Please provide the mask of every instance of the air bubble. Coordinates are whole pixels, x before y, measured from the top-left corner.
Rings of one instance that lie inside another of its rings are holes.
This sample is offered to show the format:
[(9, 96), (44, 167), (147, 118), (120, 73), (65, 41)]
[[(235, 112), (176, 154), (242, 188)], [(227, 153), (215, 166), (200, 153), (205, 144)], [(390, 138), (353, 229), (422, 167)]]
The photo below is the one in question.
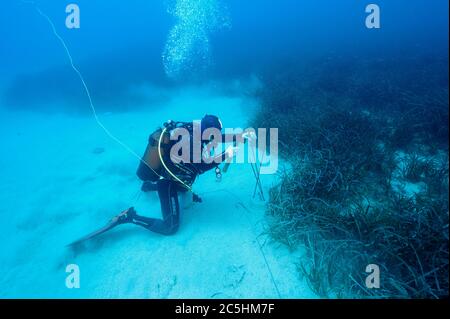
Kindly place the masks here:
[(207, 68), (211, 63), (210, 35), (214, 32), (221, 29), (231, 27), (231, 23), (226, 5), (220, 0), (177, 0), (174, 5), (170, 5), (167, 11), (176, 18), (176, 23), (170, 31), (167, 40), (162, 57), (165, 71), (168, 77), (177, 79), (187, 74)]

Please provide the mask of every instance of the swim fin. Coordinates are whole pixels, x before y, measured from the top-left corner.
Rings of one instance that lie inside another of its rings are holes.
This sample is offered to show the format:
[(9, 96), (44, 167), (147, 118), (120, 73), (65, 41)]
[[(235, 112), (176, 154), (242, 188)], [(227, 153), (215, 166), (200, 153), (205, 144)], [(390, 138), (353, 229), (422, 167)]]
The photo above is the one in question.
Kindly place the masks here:
[(100, 235), (114, 228), (119, 225), (132, 221), (133, 217), (136, 213), (133, 207), (130, 208), (126, 210), (125, 210), (118, 215), (111, 219), (111, 221), (101, 228), (88, 234), (73, 242), (67, 245), (67, 247), (75, 246), (80, 244), (91, 239)]

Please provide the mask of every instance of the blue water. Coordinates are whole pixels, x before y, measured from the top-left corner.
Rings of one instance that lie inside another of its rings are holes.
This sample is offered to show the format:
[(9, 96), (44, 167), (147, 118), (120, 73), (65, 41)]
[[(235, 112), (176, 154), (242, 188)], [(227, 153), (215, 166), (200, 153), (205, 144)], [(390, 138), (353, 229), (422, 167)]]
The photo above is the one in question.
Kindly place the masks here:
[[(217, 192), (207, 197), (210, 190), (239, 189), (237, 197), (252, 193), (254, 180), (249, 168), (237, 168), (219, 188), (212, 173), (199, 180), (198, 189), (206, 198), (204, 206), (188, 209), (184, 230), (174, 238), (163, 238), (130, 228), (123, 234), (117, 233), (86, 252), (68, 252), (64, 244), (95, 228), (129, 204), (141, 185), (135, 176), (136, 158), (128, 151), (109, 138), (93, 119), (92, 109), (81, 81), (69, 63), (67, 52), (52, 30), (51, 24), (36, 9), (35, 5), (49, 18), (66, 45), (92, 96), (93, 105), (107, 128), (136, 154), (143, 153), (149, 132), (169, 118), (187, 121), (200, 118), (206, 113), (217, 113), (232, 127), (246, 126), (251, 119), (261, 87), (259, 75), (292, 65), (311, 65), (320, 61), (344, 60), (351, 66), (354, 61), (401, 61), (406, 58), (443, 59), (448, 62), (448, 0), (373, 0), (381, 8), (381, 29), (368, 29), (365, 25), (367, 0), (194, 0), (74, 1), (80, 7), (80, 29), (69, 29), (65, 26), (67, 1), (40, 0), (33, 3), (8, 0), (0, 4), (0, 100), (2, 157), (0, 162), (3, 184), (0, 189), (0, 241), (11, 243), (0, 248), (0, 297), (100, 297), (176, 298), (187, 297), (275, 297), (309, 298), (317, 296), (299, 279), (289, 252), (275, 246), (265, 248), (278, 288), (269, 277), (258, 246), (252, 242), (262, 229), (248, 229), (249, 221), (242, 212), (236, 219), (228, 217), (244, 199), (233, 201), (229, 194)], [(79, 263), (85, 278), (80, 289), (67, 289), (64, 284), (68, 263)], [(256, 212), (250, 216), (250, 225), (258, 225), (264, 218), (264, 205), (250, 200), (244, 203)], [(276, 176), (267, 176), (264, 187), (268, 191)], [(448, 71), (442, 70), (442, 82), (448, 83)], [(241, 235), (239, 228), (243, 223), (248, 226)], [(175, 266), (174, 262), (187, 268), (185, 272)], [(208, 268), (203, 268), (205, 259), (210, 261)], [(153, 206), (158, 198), (150, 198)]]
[[(206, 8), (198, 14), (205, 14), (204, 22), (195, 21), (195, 16), (186, 18), (193, 20), (191, 24), (184, 27), (184, 41), (191, 41), (195, 47), (189, 54), (197, 55), (185, 64), (194, 63), (187, 80), (242, 76), (287, 59), (300, 61), (319, 56), (337, 56), (341, 55), (386, 57), (402, 55), (414, 56), (424, 53), (445, 53), (448, 49), (448, 13), (448, 2), (441, 0), (430, 2), (425, 0), (405, 1), (378, 1), (382, 11), (382, 28), (377, 30), (370, 30), (365, 27), (365, 1), (302, 1), (300, 5), (296, 0), (268, 1), (238, 1), (228, 0), (212, 5), (215, 1), (198, 1)], [(73, 30), (64, 27), (66, 3), (55, 4), (51, 1), (39, 1), (39, 5), (53, 21), (66, 42), (100, 101), (110, 102), (116, 99), (128, 99), (120, 94), (131, 84), (146, 82), (169, 85), (162, 55), (170, 39), (170, 33), (181, 19), (167, 12), (173, 1), (138, 1), (124, 9), (122, 1), (112, 1), (102, 5), (86, 1), (77, 2), (81, 10), (81, 28)], [(71, 73), (65, 66), (64, 52), (50, 31), (47, 22), (35, 12), (31, 6), (19, 1), (8, 1), (2, 5), (1, 31), (2, 47), (0, 58), (2, 65), (1, 79), (8, 82), (24, 81), (15, 85), (26, 85), (30, 92), (26, 98), (13, 88), (6, 94), (11, 105), (21, 100), (27, 104), (39, 98), (55, 98), (70, 91), (64, 101), (83, 98)], [(209, 68), (198, 67), (204, 64), (208, 64)], [(183, 39), (178, 39), (181, 48)], [(59, 90), (54, 90), (54, 85), (58, 85)], [(44, 86), (41, 79), (49, 84)], [(118, 96), (111, 96), (112, 91)]]

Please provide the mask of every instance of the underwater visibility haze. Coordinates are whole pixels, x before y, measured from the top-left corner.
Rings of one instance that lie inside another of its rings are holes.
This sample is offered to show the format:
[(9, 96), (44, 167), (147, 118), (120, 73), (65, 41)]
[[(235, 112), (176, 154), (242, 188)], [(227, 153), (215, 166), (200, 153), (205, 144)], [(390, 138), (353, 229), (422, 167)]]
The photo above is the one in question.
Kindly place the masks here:
[[(448, 161), (448, 0), (340, 0), (168, 0), (96, 1), (6, 0), (0, 5), (0, 177), (0, 242), (0, 298), (345, 298), (448, 298)], [(174, 152), (180, 135), (187, 145)]]

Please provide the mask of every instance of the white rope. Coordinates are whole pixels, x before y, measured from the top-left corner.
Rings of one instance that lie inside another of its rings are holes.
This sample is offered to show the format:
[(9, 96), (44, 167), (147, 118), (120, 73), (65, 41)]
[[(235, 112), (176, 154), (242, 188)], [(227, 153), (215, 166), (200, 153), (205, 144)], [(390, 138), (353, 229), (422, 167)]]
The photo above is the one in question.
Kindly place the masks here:
[(54, 24), (48, 15), (41, 11), (37, 4), (33, 1), (21, 0), (25, 3), (32, 4), (35, 8), (39, 15), (45, 18), (51, 27), (54, 35), (59, 41), (63, 46), (72, 68), (78, 76), (83, 86), (85, 92), (88, 98), (90, 107), (95, 120), (98, 125), (106, 134), (110, 138), (117, 143), (122, 147), (129, 153), (135, 157), (141, 162), (141, 161), (149, 168), (158, 176), (162, 177), (144, 161), (143, 161), (141, 157), (126, 144), (118, 138), (112, 134), (109, 130), (100, 120), (97, 113), (93, 103), (89, 89), (80, 70), (75, 65), (71, 54), (64, 40), (58, 33)]
[[(55, 36), (60, 42), (64, 48), (67, 56), (69, 60), (71, 66), (78, 76), (83, 86), (85, 92), (88, 98), (90, 107), (93, 115), (96, 122), (103, 131), (113, 140), (125, 149), (129, 153), (144, 163), (148, 167), (157, 175), (160, 176), (157, 172), (150, 167), (145, 161), (142, 161), (141, 157), (135, 152), (126, 144), (112, 134), (100, 120), (98, 116), (92, 100), (90, 92), (82, 74), (79, 70), (75, 65), (71, 54), (64, 40), (58, 33), (54, 24), (50, 18), (38, 7), (34, 1), (21, 0), (25, 3), (32, 4), (40, 15), (45, 18), (51, 27), (53, 32)], [(256, 237), (256, 242), (257, 240), (259, 250), (262, 255), (265, 264), (270, 276), (272, 282), (280, 299), (282, 298), (278, 287), (275, 280), (271, 269), (258, 237)], [(239, 200), (239, 204), (248, 212), (250, 212), (246, 206)], [(238, 198), (235, 194), (227, 190), (222, 190), (224, 191)], [(250, 225), (251, 223), (247, 215), (247, 219)], [(139, 197), (135, 200), (137, 201), (140, 197), (138, 193)]]

